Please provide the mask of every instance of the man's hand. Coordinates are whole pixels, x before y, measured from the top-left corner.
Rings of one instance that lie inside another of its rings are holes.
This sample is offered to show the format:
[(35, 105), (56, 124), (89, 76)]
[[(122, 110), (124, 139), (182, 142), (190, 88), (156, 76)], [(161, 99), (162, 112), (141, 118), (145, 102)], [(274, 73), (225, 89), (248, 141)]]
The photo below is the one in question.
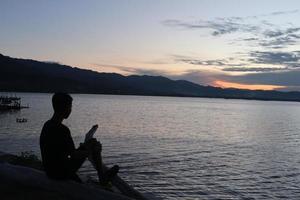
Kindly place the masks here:
[(91, 139), (92, 139), (94, 134), (98, 128), (98, 125), (97, 124), (93, 126), (92, 127), (88, 132), (85, 137), (85, 142), (86, 142)]
[(96, 131), (98, 128), (98, 124), (94, 125), (93, 125), (91, 129), (91, 130)]
[(93, 147), (93, 152), (97, 153), (101, 153), (102, 149), (102, 144), (98, 141), (96, 141)]

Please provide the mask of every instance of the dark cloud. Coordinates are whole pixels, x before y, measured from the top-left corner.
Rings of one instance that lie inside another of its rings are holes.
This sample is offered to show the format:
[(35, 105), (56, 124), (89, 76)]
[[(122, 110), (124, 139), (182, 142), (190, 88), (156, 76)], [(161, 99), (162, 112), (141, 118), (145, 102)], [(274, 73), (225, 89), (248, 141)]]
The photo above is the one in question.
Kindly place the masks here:
[(300, 11), (297, 9), (293, 10), (281, 11), (278, 11), (265, 14), (258, 15), (254, 15), (243, 17), (243, 19), (255, 19), (260, 18), (273, 16), (284, 15), (297, 13)]
[(194, 65), (198, 65), (211, 66), (225, 66), (227, 65), (225, 61), (226, 60), (202, 60), (190, 59), (184, 58), (186, 59), (180, 59), (176, 60), (178, 61)]
[(281, 71), (285, 71), (289, 69), (287, 68), (270, 67), (229, 67), (222, 69), (222, 71), (233, 72), (266, 72)]
[[(266, 69), (263, 73), (255, 73), (240, 75), (231, 75), (227, 73), (220, 71), (209, 71), (204, 69), (194, 70), (187, 70), (183, 72), (179, 75), (175, 75), (169, 71), (165, 70), (147, 70), (139, 68), (133, 67), (129, 67), (116, 65), (98, 64), (94, 64), (95, 66), (102, 67), (112, 67), (120, 70), (125, 72), (129, 72), (132, 74), (143, 75), (164, 76), (174, 80), (187, 80), (198, 84), (205, 85), (214, 85), (215, 81), (219, 80), (243, 84), (248, 84), (271, 85), (286, 86), (286, 90), (294, 90), (299, 89), (300, 92), (300, 70), (296, 69), (289, 71), (283, 70), (279, 70), (267, 71), (270, 69)], [(243, 68), (240, 69), (243, 70)]]
[(212, 72), (205, 70), (187, 70), (178, 75), (174, 75), (171, 71), (165, 70), (146, 69), (134, 67), (123, 66), (119, 65), (103, 64), (97, 63), (93, 63), (93, 67), (94, 66), (101, 68), (111, 68), (119, 70), (127, 74), (127, 73), (131, 74), (140, 75), (163, 76), (175, 80), (185, 80), (193, 82), (198, 84), (205, 85), (213, 85), (215, 80), (221, 79), (223, 77), (224, 73), (220, 72)]
[(283, 71), (292, 70), (300, 67), (300, 51), (284, 52), (286, 51), (251, 51), (248, 53), (240, 53), (235, 57), (231, 57), (222, 59), (218, 59), (206, 60), (177, 55), (173, 55), (174, 61), (194, 65), (215, 67), (223, 71), (228, 72), (257, 72), (261, 73), (277, 71)]
[(264, 34), (266, 37), (270, 37), (273, 38), (271, 37), (287, 36), (292, 36), (290, 37), (294, 36), (299, 37), (295, 35), (293, 35), (293, 34), (300, 31), (300, 28), (298, 27), (294, 27), (290, 28), (287, 28), (283, 30), (268, 30), (264, 31), (263, 35)]
[(236, 18), (219, 18), (215, 20), (210, 21), (208, 20), (199, 20), (195, 22), (186, 22), (178, 20), (167, 20), (163, 21), (164, 25), (172, 27), (176, 27), (188, 29), (207, 29), (212, 30), (211, 34), (214, 36), (218, 36), (226, 34), (233, 33), (238, 31), (247, 32), (252, 32), (257, 31), (261, 28), (260, 27), (256, 25), (247, 24), (243, 23), (241, 19), (234, 17)]
[(284, 48), (284, 47), (297, 44), (297, 43), (300, 38), (300, 33), (299, 35), (300, 27), (291, 27), (293, 28), (289, 28), (278, 30), (266, 30), (262, 33), (262, 37), (259, 42), (259, 43), (261, 46), (275, 49)]
[(224, 74), (220, 72), (212, 72), (205, 70), (188, 70), (179, 75), (171, 75), (173, 74), (165, 75), (169, 78), (175, 80), (187, 80), (193, 82), (197, 84), (204, 85), (210, 85), (212, 86), (216, 80), (221, 80)]
[(277, 30), (268, 30), (264, 32), (264, 35), (268, 37), (276, 37), (281, 36), (285, 34), (285, 31)]
[(272, 72), (260, 73), (248, 74), (237, 76), (222, 76), (223, 80), (224, 80), (241, 83), (244, 84), (265, 84), (272, 85), (293, 86), (300, 86), (300, 80), (299, 78), (300, 74), (300, 70), (296, 69), (296, 70), (277, 72)]
[[(255, 45), (259, 45), (266, 48), (277, 49), (284, 48), (288, 46), (295, 45), (300, 38), (300, 27), (295, 27), (290, 24), (290, 27), (281, 27), (273, 24), (266, 20), (257, 21), (255, 24), (252, 19), (256, 19), (264, 17), (290, 14), (299, 12), (299, 10), (292, 10), (290, 11), (283, 11), (273, 12), (268, 14), (251, 16), (243, 17), (237, 17), (217, 18), (213, 20), (200, 20), (192, 22), (188, 22), (179, 20), (166, 20), (162, 23), (167, 26), (187, 29), (198, 30), (204, 29), (206, 30), (210, 30), (210, 34), (215, 37), (233, 33), (240, 32), (244, 33), (251, 34), (256, 37), (248, 37), (241, 40), (252, 43)], [(238, 39), (234, 41), (242, 41)]]
[(260, 39), (252, 37), (250, 38), (245, 38), (242, 40), (247, 41), (256, 41)]
[[(227, 34), (239, 31), (246, 32), (255, 32), (261, 29), (260, 26), (262, 24), (271, 27), (275, 26), (275, 25), (265, 20), (261, 20), (261, 24), (253, 25), (255, 24), (246, 23), (245, 20), (253, 18), (257, 19), (257, 18), (277, 15), (281, 15), (295, 13), (299, 12), (299, 10), (292, 10), (290, 11), (280, 11), (262, 15), (249, 16), (245, 17), (237, 17), (217, 18), (214, 20), (200, 20), (193, 22), (185, 22), (181, 20), (171, 19), (162, 21), (163, 25), (174, 27), (178, 27), (190, 29), (210, 29), (212, 30), (211, 34), (214, 36), (218, 36), (220, 35)], [(269, 30), (265, 32), (266, 36), (272, 36), (270, 37), (279, 36), (288, 33), (297, 32), (300, 28), (288, 28), (287, 30), (281, 31), (280, 30), (276, 31)]]
[(282, 49), (290, 45), (294, 45), (296, 42), (296, 41), (289, 38), (275, 38), (277, 39), (269, 40), (260, 40), (260, 42), (258, 44), (263, 47), (265, 47), (269, 49), (274, 49), (274, 50), (278, 49)]
[[(270, 13), (269, 15), (281, 15), (290, 14), (299, 12), (299, 10), (297, 9), (293, 10), (287, 11), (279, 11)], [(267, 16), (268, 16), (268, 15), (264, 15)]]
[(294, 28), (288, 28), (286, 31), (287, 34), (290, 34), (300, 31), (300, 28), (298, 27)]
[(169, 76), (170, 78), (177, 79), (183, 79), (187, 80), (203, 85), (214, 85), (215, 81), (219, 80), (229, 82), (237, 83), (241, 84), (260, 85), (273, 85), (282, 86), (286, 87), (285, 90), (294, 90), (299, 89), (300, 92), (300, 70), (286, 71), (277, 71), (261, 73), (255, 73), (240, 75), (232, 75), (224, 73), (218, 72), (219, 73), (200, 70), (189, 70), (181, 75), (175, 76)]
[(290, 66), (296, 66), (297, 63), (300, 59), (300, 55), (299, 51), (287, 52), (278, 52), (258, 51), (253, 51), (249, 53), (250, 58), (249, 59), (250, 63), (265, 64), (283, 65)]
[(232, 66), (242, 66), (246, 64), (244, 63), (236, 63), (232, 62), (236, 59), (233, 58), (219, 59), (206, 60), (193, 58), (182, 56), (177, 55), (173, 55), (175, 61), (177, 62), (181, 62), (194, 65), (207, 66), (215, 66), (219, 67)]
[[(265, 32), (260, 33), (258, 40), (255, 41), (258, 45), (266, 48), (277, 49), (284, 48), (290, 46), (295, 45), (299, 42), (300, 36), (300, 27), (294, 27), (290, 28), (287, 28), (279, 30), (278, 29), (270, 30), (270, 29), (263, 31)], [(252, 42), (254, 41), (249, 41)]]

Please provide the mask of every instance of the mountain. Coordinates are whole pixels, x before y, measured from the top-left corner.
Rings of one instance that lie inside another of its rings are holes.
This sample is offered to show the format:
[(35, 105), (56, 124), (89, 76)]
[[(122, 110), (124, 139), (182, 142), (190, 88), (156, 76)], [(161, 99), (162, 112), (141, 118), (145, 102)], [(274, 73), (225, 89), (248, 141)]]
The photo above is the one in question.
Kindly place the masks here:
[(107, 94), (140, 95), (167, 96), (177, 96), (200, 97), (246, 99), (269, 100), (294, 101), (300, 101), (300, 92), (288, 92), (251, 90), (229, 89), (225, 89), (208, 86), (203, 86), (184, 80), (173, 80), (160, 76), (140, 76), (136, 75), (126, 76), (114, 73), (101, 73), (89, 70), (63, 65), (57, 63), (34, 61), (36, 60), (13, 58), (0, 54), (0, 91), (33, 92), (52, 92), (84, 93)]

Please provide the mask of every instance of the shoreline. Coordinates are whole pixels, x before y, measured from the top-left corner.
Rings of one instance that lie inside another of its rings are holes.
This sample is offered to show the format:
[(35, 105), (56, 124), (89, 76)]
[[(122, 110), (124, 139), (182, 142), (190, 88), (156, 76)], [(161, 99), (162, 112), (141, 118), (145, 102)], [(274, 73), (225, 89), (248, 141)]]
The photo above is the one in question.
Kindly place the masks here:
[[(60, 181), (49, 179), (42, 169), (42, 163), (35, 155), (26, 153), (22, 154), (18, 156), (0, 151), (0, 187), (5, 188), (4, 193), (0, 192), (1, 196), (10, 199), (22, 199), (24, 195), (32, 199), (65, 199), (66, 196), (69, 199), (87, 199), (91, 200), (95, 199), (130, 200), (128, 199), (146, 200), (148, 199), (117, 176), (112, 181), (113, 187), (113, 191), (108, 191), (98, 185), (89, 183), (80, 184), (73, 181)], [(51, 192), (48, 191), (50, 187)], [(14, 192), (18, 190), (18, 193)]]
[[(178, 98), (182, 97), (183, 98), (192, 98), (211, 99), (216, 99), (233, 100), (237, 100), (262, 101), (266, 101), (285, 102), (300, 102), (300, 99), (290, 99), (270, 98), (254, 98), (248, 97), (250, 98), (243, 97), (245, 98), (239, 97), (233, 97), (213, 96), (204, 96), (206, 95), (200, 96), (178, 95), (165, 95), (137, 94), (127, 94), (107, 93), (88, 93), (74, 92), (70, 92), (70, 94), (87, 95), (101, 95), (124, 96), (128, 96), (147, 97), (171, 97)], [(52, 94), (56, 92), (50, 92), (30, 91), (0, 91), (0, 93), (13, 93), (13, 94), (18, 93), (31, 94), (29, 93), (40, 94)], [(253, 90), (256, 91), (262, 91), (267, 92), (269, 91), (263, 90)]]

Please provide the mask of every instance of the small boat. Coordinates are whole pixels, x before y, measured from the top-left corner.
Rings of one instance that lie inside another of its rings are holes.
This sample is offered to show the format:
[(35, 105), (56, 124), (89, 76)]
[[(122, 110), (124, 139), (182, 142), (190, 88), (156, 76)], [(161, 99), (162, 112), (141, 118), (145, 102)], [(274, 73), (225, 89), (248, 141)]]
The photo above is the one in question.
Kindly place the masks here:
[(27, 119), (25, 118), (16, 118), (16, 122), (19, 123), (26, 123), (27, 121)]
[(28, 108), (30, 107), (26, 106), (21, 105), (21, 98), (16, 96), (0, 96), (0, 110), (19, 110), (23, 108)]

